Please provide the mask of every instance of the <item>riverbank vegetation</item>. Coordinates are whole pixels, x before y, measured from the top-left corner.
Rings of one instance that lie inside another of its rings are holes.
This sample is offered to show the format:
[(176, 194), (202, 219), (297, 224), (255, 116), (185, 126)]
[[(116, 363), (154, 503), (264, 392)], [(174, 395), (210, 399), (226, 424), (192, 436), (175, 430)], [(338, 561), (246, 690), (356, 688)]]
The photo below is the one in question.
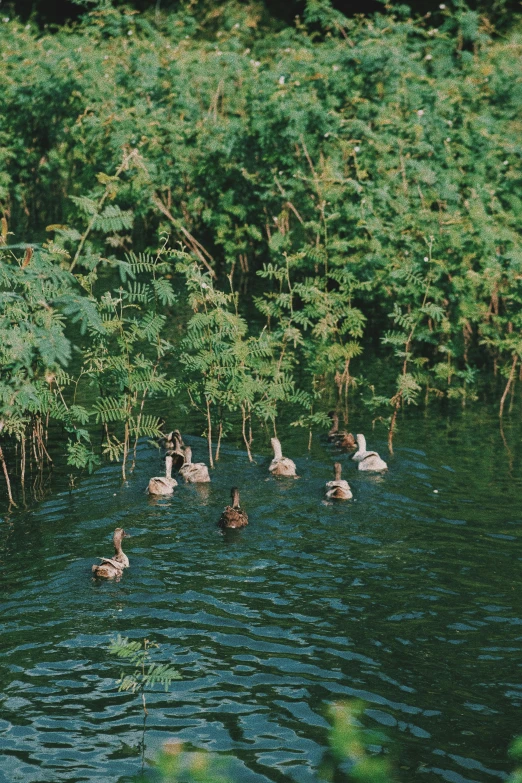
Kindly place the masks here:
[[(5, 16), (0, 22), (2, 92), (0, 96), (0, 328), (0, 460), (11, 500), (8, 458), (18, 463), (22, 484), (28, 459), (40, 464), (50, 459), (45, 433), (56, 424), (66, 431), (69, 463), (92, 471), (102, 458), (121, 460), (124, 477), (139, 437), (160, 435), (157, 400), (171, 398), (170, 411), (194, 409), (208, 440), (210, 462), (218, 458), (222, 437), (242, 438), (249, 457), (258, 427), (276, 431), (280, 413), (311, 432), (326, 425), (326, 411), (337, 406), (347, 420), (354, 402), (388, 427), (390, 447), (400, 410), (441, 397), (464, 404), (478, 397), (481, 382), (493, 379), (501, 417), (522, 371), (522, 270), (520, 178), (520, 30), (516, 19), (499, 34), (490, 20), (463, 5), (441, 4), (437, 14), (414, 18), (405, 5), (368, 17), (346, 18), (325, 0), (311, 0), (291, 27), (271, 18), (262, 4), (230, 2), (197, 12), (193, 3), (180, 4), (177, 10), (143, 12), (99, 2), (75, 24), (46, 31)], [(103, 430), (102, 446), (92, 445), (95, 426)]]

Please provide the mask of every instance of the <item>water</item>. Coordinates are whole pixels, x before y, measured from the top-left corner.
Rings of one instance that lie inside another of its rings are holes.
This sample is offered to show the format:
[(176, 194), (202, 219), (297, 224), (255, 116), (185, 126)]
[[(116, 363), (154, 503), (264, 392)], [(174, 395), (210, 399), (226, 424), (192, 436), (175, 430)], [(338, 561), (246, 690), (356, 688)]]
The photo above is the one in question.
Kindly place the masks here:
[[(109, 639), (116, 634), (160, 642), (159, 658), (174, 663), (184, 677), (166, 693), (159, 689), (149, 695), (145, 758), (153, 760), (164, 743), (176, 736), (190, 748), (233, 753), (241, 781), (314, 781), (327, 744), (327, 704), (355, 698), (366, 700), (364, 726), (384, 731), (391, 742), (397, 777), (403, 781), (503, 781), (512, 767), (506, 752), (512, 736), (522, 732), (520, 719), (522, 615), (519, 584), (522, 501), (519, 436), (507, 434), (514, 453), (505, 451), (496, 422), (471, 415), (456, 422), (420, 418), (403, 427), (386, 476), (363, 475), (343, 456), (343, 475), (352, 485), (354, 501), (324, 504), (323, 483), (330, 479), (334, 453), (327, 443), (316, 440), (309, 456), (294, 429), (283, 440), (284, 452), (296, 458), (300, 480), (267, 479), (267, 452), (251, 467), (241, 451), (226, 447), (209, 486), (180, 486), (172, 498), (152, 500), (143, 492), (149, 477), (159, 472), (158, 452), (143, 444), (135, 473), (123, 486), (118, 467), (105, 467), (69, 491), (65, 477), (54, 477), (53, 491), (37, 505), (4, 515), (0, 528), (2, 638), (1, 643), (0, 782), (33, 781), (129, 781), (139, 772), (142, 713), (137, 697), (117, 692), (115, 681), (123, 666), (108, 654)], [(111, 532), (119, 525), (133, 535), (124, 544), (132, 565), (119, 582), (93, 582), (89, 570), (98, 555), (111, 555)], [(235, 483), (251, 521), (246, 529), (227, 539), (215, 525)], [(384, 436), (367, 430), (369, 444), (387, 458)], [(206, 456), (202, 439), (188, 437), (198, 460)]]

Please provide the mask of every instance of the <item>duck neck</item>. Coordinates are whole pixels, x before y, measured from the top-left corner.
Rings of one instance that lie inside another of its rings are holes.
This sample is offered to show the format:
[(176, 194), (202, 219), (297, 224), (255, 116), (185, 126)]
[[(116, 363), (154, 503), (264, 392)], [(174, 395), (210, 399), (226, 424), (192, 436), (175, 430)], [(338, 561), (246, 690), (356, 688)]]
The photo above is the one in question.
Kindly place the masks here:
[(232, 506), (234, 508), (239, 508), (240, 504), (239, 491), (237, 488), (233, 488), (231, 492)]
[(122, 541), (121, 537), (115, 537), (113, 543), (114, 543), (115, 553), (115, 557), (117, 558), (123, 555), (122, 545), (121, 541)]
[(357, 438), (358, 450), (361, 452), (366, 452), (366, 440), (363, 434), (357, 434)]
[(336, 482), (341, 480), (342, 465), (338, 462), (334, 464), (334, 472)]
[(274, 453), (274, 459), (278, 460), (283, 458), (281, 445), (278, 439), (277, 438), (273, 438), (271, 439), (271, 443)]
[(172, 456), (168, 455), (166, 458), (165, 462), (166, 470), (166, 477), (167, 479), (171, 479), (172, 469), (173, 465), (173, 461)]
[(184, 454), (184, 464), (187, 465), (191, 465), (192, 461), (192, 453), (191, 448), (187, 446), (185, 449)]

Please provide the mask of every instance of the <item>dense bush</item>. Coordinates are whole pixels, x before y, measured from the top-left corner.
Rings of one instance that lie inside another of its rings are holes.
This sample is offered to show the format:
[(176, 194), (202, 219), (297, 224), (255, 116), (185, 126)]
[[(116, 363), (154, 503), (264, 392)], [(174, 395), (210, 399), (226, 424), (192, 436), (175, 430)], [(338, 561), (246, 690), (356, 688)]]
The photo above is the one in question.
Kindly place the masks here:
[[(116, 317), (118, 298), (153, 320), (154, 328), (128, 322), (129, 336), (93, 338), (97, 347), (84, 348), (82, 380), (94, 350), (113, 357), (112, 339), (120, 351), (144, 357), (156, 393), (173, 392), (164, 373), (163, 320), (173, 296), (171, 275), (178, 264), (173, 287), (188, 286), (192, 308), (178, 358), (185, 401), (200, 407), (210, 431), (225, 433), (238, 420), (249, 448), (252, 417), (275, 423), (280, 402), (289, 401), (303, 408), (296, 420), (305, 427), (323, 423), (331, 388), (346, 407), (350, 388), (370, 386), (360, 357), (377, 351), (395, 364), (393, 387), (382, 378), (367, 401), (394, 428), (398, 408), (434, 394), (463, 399), (473, 397), (477, 373), (504, 375), (501, 408), (516, 379), (522, 356), (519, 109), (522, 89), (517, 57), (522, 41), (517, 27), (498, 37), (489, 21), (463, 6), (441, 8), (438, 29), (427, 18), (411, 19), (405, 6), (372, 18), (346, 19), (324, 0), (309, 0), (304, 18), (291, 27), (272, 25), (262, 5), (228, 2), (195, 19), (188, 4), (176, 12), (143, 14), (101, 5), (75, 26), (44, 33), (11, 19), (0, 22), (0, 159), (0, 203), (4, 216), (4, 246), (14, 239), (39, 246), (47, 226), (47, 243), (33, 256), (54, 266), (52, 312), (58, 332), (71, 309), (58, 291), (62, 278), (75, 289), (75, 317), (98, 332)], [(106, 430), (105, 448), (112, 457), (125, 456), (146, 397), (118, 372), (134, 373), (143, 368), (105, 369), (103, 393), (116, 407), (95, 411)], [(32, 269), (12, 249), (1, 284), (3, 307), (12, 306), (14, 257), (18, 258), (18, 276)], [(107, 266), (135, 277), (124, 297), (108, 299)], [(180, 240), (187, 255), (157, 249), (159, 235), (170, 232), (170, 248)], [(13, 384), (13, 358), (1, 356), (3, 384)], [(51, 366), (48, 354), (37, 354), (42, 378)], [(254, 290), (258, 316), (247, 313), (247, 295)], [(27, 377), (35, 375), (35, 353), (24, 365)], [(115, 441), (110, 421), (127, 429)], [(142, 263), (130, 251), (153, 251)], [(64, 368), (68, 348), (55, 358)], [(86, 314), (78, 304), (81, 298), (90, 304)], [(6, 312), (6, 329), (17, 320)], [(150, 420), (149, 433), (160, 425)]]

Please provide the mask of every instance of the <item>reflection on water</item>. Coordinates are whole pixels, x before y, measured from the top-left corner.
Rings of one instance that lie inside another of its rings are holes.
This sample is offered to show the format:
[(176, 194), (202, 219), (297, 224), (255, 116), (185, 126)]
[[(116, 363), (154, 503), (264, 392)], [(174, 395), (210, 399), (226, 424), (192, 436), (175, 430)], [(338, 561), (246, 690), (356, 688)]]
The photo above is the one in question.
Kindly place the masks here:
[[(116, 692), (122, 664), (108, 655), (108, 640), (117, 633), (139, 639), (148, 636), (161, 644), (161, 654), (184, 674), (167, 695), (159, 689), (148, 697), (146, 756), (152, 759), (162, 743), (175, 737), (195, 748), (232, 752), (241, 781), (313, 781), (326, 745), (326, 703), (354, 697), (366, 700), (365, 725), (383, 728), (395, 744), (401, 781), (487, 781), (504, 779), (510, 767), (506, 752), (511, 736), (520, 731), (522, 618), (518, 585), (522, 507), (520, 449), (512, 436), (507, 454), (495, 422), (481, 424), (479, 446), (473, 419), (450, 424), (420, 419), (402, 430), (385, 476), (359, 474), (347, 455), (339, 457), (326, 442), (315, 441), (310, 455), (294, 430), (282, 445), (297, 464), (300, 481), (266, 480), (270, 457), (257, 454), (254, 466), (239, 451), (224, 449), (210, 485), (179, 485), (172, 497), (151, 498), (145, 493), (148, 477), (156, 472), (159, 457), (148, 445), (141, 448), (135, 474), (123, 485), (118, 467), (106, 467), (69, 490), (66, 476), (53, 478), (53, 492), (30, 509), (6, 513), (0, 525), (2, 644), (1, 648), (0, 781), (122, 781), (140, 772), (142, 708), (134, 696)], [(93, 581), (89, 569), (98, 556), (112, 553), (112, 531), (120, 525), (133, 535), (124, 544), (131, 563), (119, 582)], [(233, 485), (238, 487), (250, 523), (244, 530), (221, 532), (216, 525)], [(324, 486), (338, 457), (355, 496), (351, 502), (324, 503)], [(368, 446), (386, 454), (385, 436), (372, 436)], [(202, 440), (191, 438), (196, 459), (206, 454)]]

